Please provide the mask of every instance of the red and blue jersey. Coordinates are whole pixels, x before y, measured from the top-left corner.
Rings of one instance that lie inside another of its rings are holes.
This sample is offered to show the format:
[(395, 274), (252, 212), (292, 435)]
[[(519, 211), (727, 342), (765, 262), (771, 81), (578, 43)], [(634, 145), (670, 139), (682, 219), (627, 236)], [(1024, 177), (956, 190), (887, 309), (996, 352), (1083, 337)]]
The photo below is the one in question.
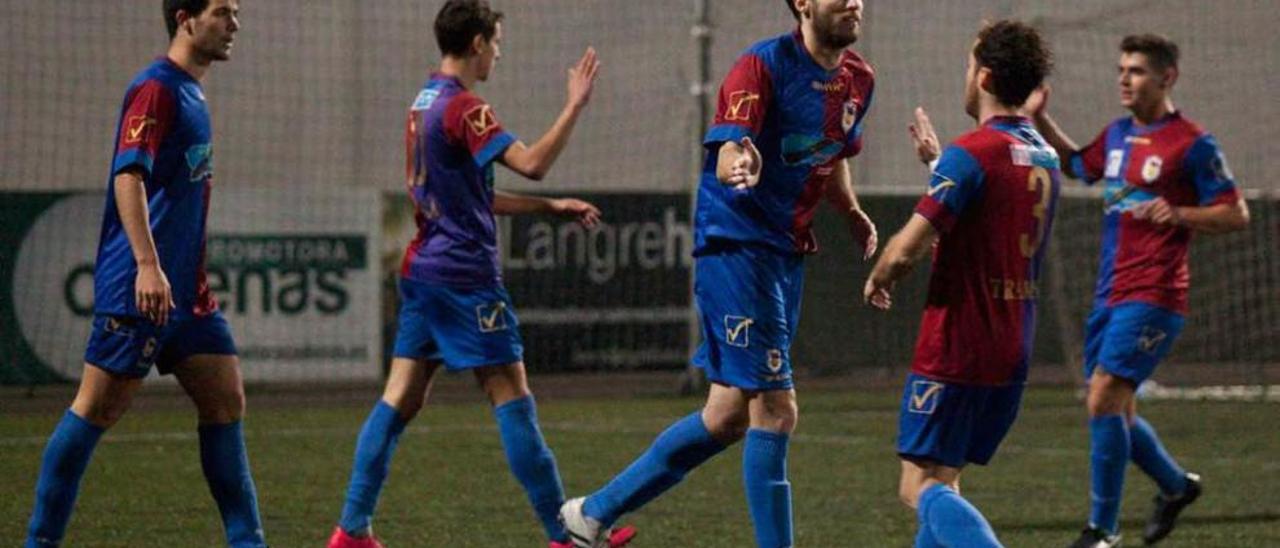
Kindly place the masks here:
[[(763, 244), (784, 253), (814, 253), (818, 246), (812, 230), (813, 216), (837, 161), (858, 154), (862, 145), (863, 120), (871, 103), (874, 84), (874, 69), (856, 53), (845, 50), (836, 69), (828, 70), (818, 65), (805, 48), (799, 31), (756, 43), (740, 56), (721, 85), (715, 118), (703, 142), (707, 152), (700, 183), (695, 216), (695, 255), (717, 239)], [(739, 190), (720, 182), (716, 176), (719, 146), (726, 141), (738, 141), (750, 136), (762, 155), (762, 170), (758, 186)]]
[(493, 209), (494, 191), (494, 161), (517, 139), (502, 127), (489, 104), (466, 89), (456, 77), (433, 73), (410, 107), (406, 131), (408, 192), (415, 205), (416, 236), (408, 246), (402, 263), (401, 276), (409, 279), (455, 287), (482, 287), (495, 285), (501, 282)]
[(206, 226), (212, 182), (211, 122), (201, 86), (191, 75), (168, 59), (163, 57), (154, 61), (134, 78), (125, 95), (117, 128), (114, 157), (107, 185), (106, 201), (95, 270), (95, 313), (111, 315), (138, 315), (134, 290), (137, 266), (117, 208), (114, 189), (115, 176), (126, 171), (141, 173), (145, 184), (150, 226), (161, 268), (168, 278), (176, 308), (171, 315), (176, 319), (211, 314), (218, 305), (209, 292), (204, 264), (205, 258)]
[(1068, 174), (1090, 183), (1105, 179), (1104, 197), (1105, 209), (1100, 265), (1095, 292), (1095, 306), (1110, 306), (1127, 302), (1143, 302), (1186, 314), (1190, 276), (1187, 260), (1192, 231), (1185, 227), (1161, 225), (1134, 216), (1132, 212), (1137, 205), (1162, 197), (1172, 206), (1207, 206), (1236, 202), (1239, 198), (1233, 178), (1215, 138), (1193, 122), (1174, 112), (1157, 122), (1144, 127), (1128, 116), (1112, 122), (1088, 145), (1071, 157), (1067, 165)]
[(974, 385), (1002, 385), (1024, 381), (1033, 344), (1041, 267), (1056, 208), (1060, 182), (1059, 157), (1025, 117), (992, 117), (978, 129), (959, 138), (944, 150), (931, 178), (929, 191), (918, 203), (914, 211), (928, 220), (940, 235), (934, 253), (930, 283), (911, 371), (935, 380)]

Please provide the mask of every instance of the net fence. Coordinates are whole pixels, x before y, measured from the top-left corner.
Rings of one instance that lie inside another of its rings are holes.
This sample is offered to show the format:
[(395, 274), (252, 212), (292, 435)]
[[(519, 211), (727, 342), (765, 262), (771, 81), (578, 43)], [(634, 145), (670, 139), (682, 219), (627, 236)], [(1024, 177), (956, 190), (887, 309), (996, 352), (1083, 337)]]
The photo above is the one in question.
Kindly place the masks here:
[[(402, 190), (404, 109), (438, 59), (430, 26), (441, 1), (245, 1), (232, 62), (217, 65), (204, 83), (212, 110), (217, 156), (210, 262), (252, 380), (376, 379), (395, 325), (394, 273), (413, 226)], [(509, 190), (585, 196), (603, 206), (610, 226), (593, 233), (550, 219), (513, 219), (502, 223), (506, 278), (521, 317), (530, 366), (539, 371), (682, 369), (690, 347), (689, 193), (694, 183), (702, 118), (695, 94), (704, 56), (694, 31), (704, 4), (711, 34), (707, 70), (713, 90), (739, 52), (754, 41), (790, 30), (791, 15), (775, 0), (650, 0), (646, 2), (531, 0), (494, 3), (505, 12), (503, 57), (491, 80), (479, 87), (507, 128), (531, 141), (550, 125), (565, 100), (565, 69), (591, 44), (604, 63), (601, 80), (567, 150), (546, 180), (530, 183), (499, 169), (498, 187)], [(1247, 189), (1255, 222), (1247, 233), (1197, 239), (1193, 249), (1192, 313), (1171, 359), (1212, 379), (1230, 371), (1253, 383), (1267, 382), (1280, 360), (1277, 183), (1266, 169), (1278, 151), (1276, 82), (1279, 14), (1268, 0), (1201, 3), (1189, 0), (1048, 2), (965, 0), (953, 2), (868, 2), (864, 35), (857, 47), (877, 68), (877, 94), (867, 122), (867, 148), (852, 165), (865, 205), (886, 234), (905, 221), (926, 177), (909, 146), (905, 128), (915, 105), (926, 106), (944, 140), (972, 127), (960, 108), (966, 51), (981, 20), (1020, 17), (1044, 28), (1057, 56), (1052, 109), (1066, 131), (1083, 142), (1120, 114), (1113, 83), (1117, 43), (1128, 32), (1155, 31), (1171, 35), (1184, 49), (1177, 104), (1217, 135), (1243, 188)], [(0, 146), (0, 383), (34, 383), (75, 376), (87, 328), (91, 265), (116, 114), (127, 81), (166, 45), (159, 1), (0, 0)], [(897, 311), (877, 317), (858, 305), (866, 267), (854, 259), (838, 221), (825, 212), (818, 218), (825, 251), (809, 261), (804, 315), (794, 354), (800, 369), (816, 374), (895, 375), (909, 363), (925, 276), (923, 268), (904, 284)], [(1096, 266), (1101, 209), (1089, 190), (1073, 189), (1063, 203), (1051, 245), (1054, 253), (1037, 343), (1036, 363), (1067, 371), (1077, 362)]]

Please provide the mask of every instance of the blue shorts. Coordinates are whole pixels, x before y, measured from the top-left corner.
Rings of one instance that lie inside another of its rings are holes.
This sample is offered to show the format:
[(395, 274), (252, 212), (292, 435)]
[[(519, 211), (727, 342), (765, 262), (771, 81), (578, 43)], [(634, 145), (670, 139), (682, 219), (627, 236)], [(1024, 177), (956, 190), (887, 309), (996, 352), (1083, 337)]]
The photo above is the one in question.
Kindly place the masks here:
[(984, 465), (989, 462), (1016, 419), (1024, 386), (1020, 383), (1002, 386), (963, 385), (936, 381), (913, 373), (908, 375), (901, 406), (897, 450), (900, 456), (909, 460), (925, 460), (956, 468), (960, 468), (969, 463)]
[(116, 374), (136, 378), (145, 377), (154, 364), (161, 374), (167, 374), (189, 357), (197, 354), (233, 355), (237, 353), (228, 323), (218, 310), (209, 315), (172, 319), (164, 326), (158, 326), (144, 318), (131, 316), (95, 315), (84, 357), (85, 362)]
[(1130, 302), (1112, 306), (1097, 306), (1087, 319), (1084, 358), (1084, 372), (1086, 379), (1091, 377), (1095, 367), (1101, 366), (1106, 372), (1129, 380), (1138, 385), (1150, 377), (1157, 364), (1169, 351), (1184, 325), (1184, 316), (1171, 310), (1142, 302)]
[(793, 387), (792, 370), (789, 350), (798, 325), (803, 284), (803, 259), (800, 255), (785, 254), (756, 246), (727, 243), (709, 253), (697, 257), (695, 268), (695, 298), (699, 311), (703, 341), (693, 359), (695, 365), (704, 369), (710, 381), (747, 390), (787, 390)]
[(484, 366), (509, 364), (522, 360), (523, 347), (513, 306), (509, 295), (503, 286), (461, 289), (401, 278), (399, 285), (401, 299), (394, 357), (443, 362), (450, 371)]

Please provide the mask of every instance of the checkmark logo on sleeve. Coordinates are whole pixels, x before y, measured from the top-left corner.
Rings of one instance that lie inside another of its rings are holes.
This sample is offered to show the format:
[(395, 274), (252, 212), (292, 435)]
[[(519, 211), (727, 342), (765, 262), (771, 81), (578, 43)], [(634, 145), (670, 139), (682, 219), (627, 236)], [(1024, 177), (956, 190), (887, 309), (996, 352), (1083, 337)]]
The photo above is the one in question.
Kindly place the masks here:
[(157, 120), (144, 115), (135, 115), (129, 117), (126, 124), (125, 135), (125, 142), (131, 144), (141, 142), (146, 131), (146, 128), (157, 123)]
[(480, 331), (484, 333), (496, 332), (507, 329), (507, 325), (505, 317), (503, 313), (506, 307), (504, 302), (497, 302), (477, 306), (476, 311)]
[(931, 414), (935, 411), (940, 395), (944, 389), (944, 385), (934, 381), (917, 380), (912, 382), (912, 388), (910, 397), (909, 412), (924, 414)]
[(750, 325), (755, 322), (752, 318), (740, 316), (726, 315), (724, 319), (726, 332), (726, 341), (729, 345), (744, 348), (749, 346), (749, 335)]

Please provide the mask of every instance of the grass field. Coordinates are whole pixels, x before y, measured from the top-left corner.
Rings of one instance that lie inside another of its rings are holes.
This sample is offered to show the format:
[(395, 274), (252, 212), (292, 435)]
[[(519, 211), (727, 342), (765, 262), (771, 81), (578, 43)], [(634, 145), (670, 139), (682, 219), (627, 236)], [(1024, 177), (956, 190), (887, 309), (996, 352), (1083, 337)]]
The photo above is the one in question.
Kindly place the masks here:
[[(508, 472), (490, 413), (481, 403), (448, 403), (430, 406), (403, 436), (375, 521), (376, 532), (391, 546), (545, 547), (522, 493)], [(896, 390), (845, 392), (802, 390), (800, 423), (789, 461), (795, 499), (797, 545), (812, 547), (911, 546), (915, 519), (896, 500), (897, 462), (893, 453), (898, 397)], [(222, 531), (200, 472), (192, 414), (174, 406), (140, 406), (104, 438), (87, 473), (66, 543), (70, 547), (218, 546)], [(1280, 547), (1280, 407), (1273, 403), (1154, 402), (1143, 409), (1184, 465), (1205, 475), (1206, 495), (1188, 513), (1166, 547)], [(987, 514), (1004, 543), (1011, 547), (1062, 547), (1074, 537), (1087, 514), (1087, 435), (1080, 402), (1067, 389), (1033, 389), (1025, 399), (1020, 419), (991, 466), (966, 472), (964, 494)], [(268, 539), (276, 547), (321, 547), (340, 510), (355, 437), (367, 410), (367, 404), (256, 405), (251, 394), (247, 438)], [(539, 407), (542, 423), (571, 497), (599, 486), (647, 446), (657, 431), (697, 407), (700, 400), (671, 398), (544, 399)], [(739, 445), (711, 461), (662, 498), (624, 519), (642, 530), (634, 546), (746, 547), (753, 543), (742, 492)], [(59, 414), (52, 410), (5, 412), (0, 418), (0, 539), (10, 547), (23, 537), (43, 445)], [(1132, 466), (1122, 515), (1129, 546), (1135, 546), (1155, 487)]]

